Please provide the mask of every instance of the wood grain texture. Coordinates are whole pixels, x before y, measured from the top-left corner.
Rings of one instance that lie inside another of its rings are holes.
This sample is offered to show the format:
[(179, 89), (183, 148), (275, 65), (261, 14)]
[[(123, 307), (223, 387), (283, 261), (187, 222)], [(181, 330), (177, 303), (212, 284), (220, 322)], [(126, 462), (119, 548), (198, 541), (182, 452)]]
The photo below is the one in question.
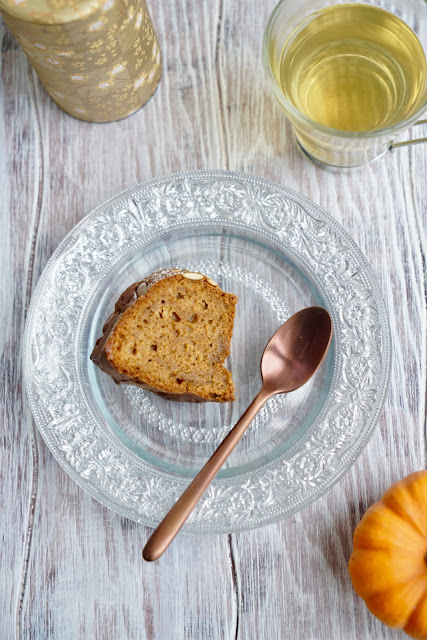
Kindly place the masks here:
[[(361, 639), (395, 640), (406, 636), (381, 625), (353, 592), (346, 565), (351, 552), (352, 533), (363, 512), (394, 481), (412, 471), (426, 467), (426, 318), (425, 279), (427, 203), (427, 147), (421, 146), (393, 151), (376, 163), (349, 173), (336, 174), (314, 167), (295, 146), (290, 127), (268, 89), (263, 74), (260, 55), (262, 32), (275, 1), (258, 4), (224, 0), (194, 3), (167, 1), (149, 4), (163, 55), (164, 73), (156, 94), (139, 113), (121, 122), (99, 125), (76, 121), (58, 109), (41, 86), (13, 38), (0, 26), (2, 48), (0, 85), (0, 257), (1, 381), (0, 464), (2, 504), (0, 562), (0, 635), (1, 639), (70, 640), (83, 638), (231, 640), (291, 638), (297, 640)], [(25, 315), (33, 288), (50, 255), (67, 232), (92, 208), (131, 184), (181, 169), (229, 168), (269, 178), (303, 193), (329, 212), (346, 228), (372, 264), (390, 314), (393, 350), (390, 388), (377, 430), (352, 470), (322, 498), (287, 521), (232, 536), (181, 535), (156, 564), (142, 564), (141, 551), (149, 529), (121, 518), (93, 500), (71, 481), (57, 464), (36, 431), (22, 389), (21, 344)]]

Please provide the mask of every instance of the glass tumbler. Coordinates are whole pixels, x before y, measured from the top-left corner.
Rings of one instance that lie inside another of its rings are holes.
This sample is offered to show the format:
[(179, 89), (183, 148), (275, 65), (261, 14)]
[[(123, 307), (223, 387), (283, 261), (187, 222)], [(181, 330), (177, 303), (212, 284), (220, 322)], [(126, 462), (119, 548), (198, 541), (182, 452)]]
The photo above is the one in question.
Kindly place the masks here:
[(354, 0), (350, 3), (337, 1), (332, 3), (321, 0), (281, 0), (273, 11), (266, 28), (263, 41), (263, 62), (269, 83), (275, 95), (292, 125), (296, 140), (306, 154), (318, 164), (331, 168), (336, 167), (340, 169), (362, 165), (379, 157), (391, 148), (426, 141), (427, 137), (407, 142), (396, 142), (398, 137), (419, 121), (420, 116), (427, 106), (427, 77), (425, 77), (417, 98), (415, 108), (400, 119), (382, 127), (359, 131), (335, 129), (311, 118), (284, 93), (283, 76), (284, 52), (301, 32), (315, 19), (323, 9), (340, 5), (361, 5), (381, 8), (401, 19), (415, 34), (427, 59), (427, 3), (423, 0)]

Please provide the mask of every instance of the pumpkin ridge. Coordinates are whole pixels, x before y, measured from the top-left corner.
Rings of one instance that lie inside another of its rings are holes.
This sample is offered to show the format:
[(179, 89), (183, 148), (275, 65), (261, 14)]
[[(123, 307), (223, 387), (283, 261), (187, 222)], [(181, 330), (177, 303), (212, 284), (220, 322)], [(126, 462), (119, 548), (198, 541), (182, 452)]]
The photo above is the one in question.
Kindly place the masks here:
[(385, 506), (404, 522), (409, 523), (415, 531), (419, 534), (421, 538), (426, 539), (425, 531), (421, 531), (420, 528), (410, 515), (406, 513), (404, 518), (398, 511), (393, 503), (389, 503), (384, 500), (382, 500), (379, 502), (385, 505)]
[[(427, 525), (425, 522), (420, 524), (414, 519), (409, 506), (415, 506), (415, 513), (421, 497), (417, 495), (417, 490), (421, 485), (425, 485), (425, 478), (426, 470), (413, 472), (390, 487), (381, 498), (380, 503), (384, 504), (389, 509), (404, 521), (409, 523), (420, 535), (423, 539), (427, 540)], [(402, 508), (404, 513), (399, 513), (399, 508)], [(424, 497), (427, 498), (427, 492)]]
[[(393, 548), (400, 549), (408, 556), (415, 555), (419, 555), (419, 549), (421, 542), (425, 540), (424, 536), (420, 535), (419, 530), (414, 528), (411, 523), (394, 510), (391, 509), (381, 500), (369, 508), (363, 516), (364, 526), (356, 529), (354, 536), (354, 548), (360, 549), (384, 551), (389, 551)], [(385, 531), (385, 538), (382, 536), (366, 536), (366, 532), (371, 530), (374, 527), (378, 527), (381, 521), (381, 532)], [(405, 530), (405, 534), (403, 537), (398, 533)], [(389, 514), (393, 518), (394, 522), (390, 522)], [(424, 545), (427, 552), (427, 540)], [(391, 528), (393, 529), (393, 533), (387, 531)], [(363, 531), (365, 535), (360, 535)], [(387, 526), (383, 526), (386, 522)]]
[[(392, 627), (406, 630), (410, 626), (412, 617), (416, 617), (419, 606), (423, 604), (426, 598), (426, 591), (427, 583), (423, 586), (416, 585), (421, 581), (426, 583), (426, 579), (419, 574), (408, 581), (394, 584), (393, 586), (385, 590), (378, 590), (365, 599), (366, 604), (371, 613), (388, 625)], [(386, 612), (387, 608), (384, 608), (384, 603), (396, 600), (395, 593), (401, 591), (401, 598), (405, 592), (410, 592), (410, 598), (414, 598), (414, 604), (411, 603), (411, 611), (406, 612), (402, 609), (393, 607)], [(426, 635), (413, 636), (419, 638), (426, 640)], [(420, 592), (416, 595), (417, 590)], [(424, 588), (424, 591), (420, 591)]]
[[(404, 582), (399, 582), (393, 583), (393, 586), (387, 589), (380, 588), (373, 592), (369, 594), (368, 598), (370, 599), (374, 597), (379, 596), (389, 597), (391, 593), (400, 587), (404, 587), (414, 582), (419, 580), (422, 574), (418, 573), (419, 574), (414, 575), (411, 579)], [(421, 601), (426, 597), (426, 594), (422, 594), (419, 598), (417, 602), (414, 606), (414, 612), (418, 606)], [(356, 590), (356, 592), (361, 598), (360, 594)]]
[(422, 640), (427, 637), (427, 633), (426, 630), (419, 632), (420, 626), (420, 622), (419, 618), (421, 613), (421, 618), (423, 618), (422, 613), (427, 601), (427, 595), (425, 592), (419, 599), (414, 608), (414, 610), (407, 621), (403, 629), (407, 634), (411, 636)]

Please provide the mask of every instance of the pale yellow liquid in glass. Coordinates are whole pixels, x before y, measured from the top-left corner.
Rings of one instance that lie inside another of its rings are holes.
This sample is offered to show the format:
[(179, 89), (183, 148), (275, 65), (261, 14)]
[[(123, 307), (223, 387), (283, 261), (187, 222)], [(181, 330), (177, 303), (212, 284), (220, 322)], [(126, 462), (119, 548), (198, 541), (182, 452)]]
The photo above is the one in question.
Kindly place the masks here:
[(283, 49), (280, 64), (280, 81), (283, 92), (296, 108), (311, 119), (328, 127), (344, 131), (371, 131), (391, 126), (410, 116), (421, 106), (426, 82), (426, 58), (421, 45), (415, 34), (402, 20), (385, 10), (372, 6), (352, 3), (327, 7), (311, 16), (291, 34)]

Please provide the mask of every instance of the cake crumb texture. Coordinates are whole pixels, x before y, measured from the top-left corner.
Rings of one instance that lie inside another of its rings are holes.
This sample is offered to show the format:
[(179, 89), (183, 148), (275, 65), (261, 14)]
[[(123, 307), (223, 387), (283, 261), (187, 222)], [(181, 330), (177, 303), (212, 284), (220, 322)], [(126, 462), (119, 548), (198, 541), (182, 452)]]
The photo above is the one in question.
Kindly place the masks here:
[(122, 314), (104, 345), (105, 354), (109, 364), (128, 381), (168, 394), (189, 395), (201, 400), (224, 402), (234, 400), (234, 387), (231, 374), (222, 364), (229, 355), (237, 298), (234, 294), (224, 292), (211, 280), (201, 274), (200, 278), (188, 277), (188, 273), (179, 272), (154, 282)]

